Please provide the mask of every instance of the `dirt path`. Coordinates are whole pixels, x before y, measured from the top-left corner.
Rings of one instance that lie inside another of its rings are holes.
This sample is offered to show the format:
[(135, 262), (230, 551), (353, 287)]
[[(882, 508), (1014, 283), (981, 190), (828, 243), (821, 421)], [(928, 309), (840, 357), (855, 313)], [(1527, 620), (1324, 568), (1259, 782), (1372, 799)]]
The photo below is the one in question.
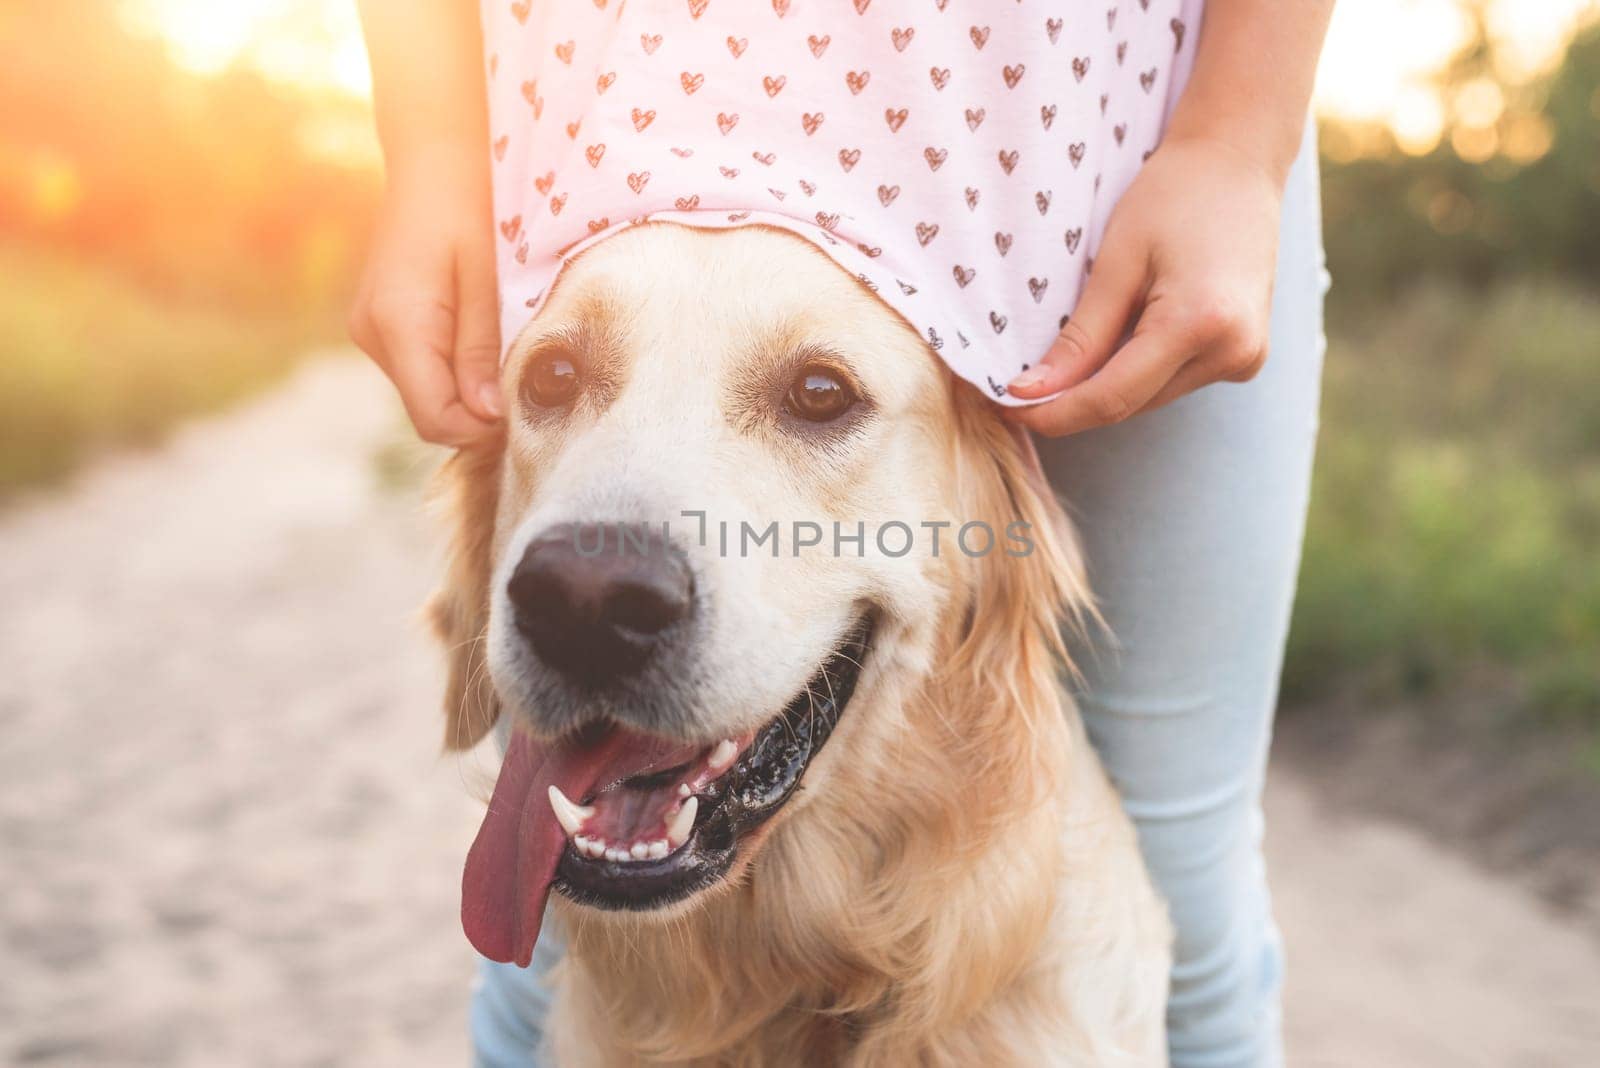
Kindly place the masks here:
[[(447, 1065), (464, 1063), (464, 994), (472, 966), (455, 918), (458, 871), (492, 770), (482, 758), (439, 758), (436, 660), (411, 619), (433, 573), (430, 536), (410, 494), (383, 491), (373, 457), (399, 420), (384, 382), (354, 361), (314, 363), (278, 393), (229, 418), (187, 429), (160, 453), (109, 460), (68, 491), (0, 518), (0, 1063), (58, 1065)], [(1508, 883), (1495, 881), (1404, 828), (1340, 816), (1285, 768), (1274, 779), (1268, 820), (1279, 907), (1292, 957), (1288, 1026), (1294, 1064), (1369, 1068), (1572, 1067), (1600, 1063), (1600, 946)]]

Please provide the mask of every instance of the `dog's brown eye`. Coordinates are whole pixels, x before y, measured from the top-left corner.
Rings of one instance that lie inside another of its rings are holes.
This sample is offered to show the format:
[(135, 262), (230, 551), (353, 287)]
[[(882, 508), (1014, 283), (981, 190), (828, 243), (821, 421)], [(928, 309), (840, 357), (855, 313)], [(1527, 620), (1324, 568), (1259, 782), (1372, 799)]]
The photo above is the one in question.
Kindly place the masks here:
[(568, 403), (577, 393), (580, 383), (580, 375), (576, 362), (558, 353), (538, 357), (530, 363), (524, 375), (524, 394), (530, 402), (541, 407), (557, 407)]
[(852, 388), (829, 369), (818, 367), (810, 367), (803, 370), (790, 387), (785, 402), (786, 407), (793, 415), (811, 422), (828, 422), (839, 418), (856, 403), (857, 397)]

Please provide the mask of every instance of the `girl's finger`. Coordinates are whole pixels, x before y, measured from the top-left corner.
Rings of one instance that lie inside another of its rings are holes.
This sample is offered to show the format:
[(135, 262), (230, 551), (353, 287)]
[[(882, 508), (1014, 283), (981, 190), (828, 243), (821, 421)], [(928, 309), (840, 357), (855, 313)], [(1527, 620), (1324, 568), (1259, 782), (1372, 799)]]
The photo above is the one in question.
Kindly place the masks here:
[(385, 353), (379, 336), (374, 324), (370, 308), (370, 296), (364, 284), (352, 302), (346, 321), (347, 333), (356, 346), (382, 368), (385, 363)]
[(1088, 277), (1078, 303), (1051, 348), (1040, 361), (1009, 382), (1007, 392), (1020, 398), (1032, 399), (1051, 395), (1087, 379), (1109, 360), (1143, 298), (1147, 285), (1147, 263), (1142, 246), (1119, 243), (1113, 239), (1104, 245)]
[(486, 242), (483, 247), (463, 251), (457, 258), (456, 271), (457, 314), (454, 344), (454, 373), (459, 396), (467, 408), (483, 420), (497, 420), (503, 416), (504, 408), (499, 374), (501, 350), (497, 285), (493, 246)]
[(1203, 347), (1198, 355), (1183, 366), (1143, 410), (1150, 410), (1161, 407), (1207, 385), (1223, 382), (1243, 383), (1253, 379), (1265, 361), (1265, 347), (1255, 347), (1247, 340), (1241, 344), (1238, 335), (1224, 330), (1216, 339)]
[(388, 359), (383, 367), (395, 384), (407, 412), (421, 437), (437, 444), (458, 445), (477, 438), (491, 429), (492, 424), (477, 417), (460, 402), (450, 359), (453, 336), (449, 315), (437, 309), (428, 314), (394, 315), (378, 319), (377, 328)]
[(1007, 409), (1008, 417), (1046, 436), (1061, 436), (1122, 421), (1147, 406), (1189, 361), (1189, 354), (1175, 337), (1164, 331), (1151, 330), (1135, 334), (1097, 373), (1051, 400), (1031, 407)]
[(1218, 365), (1208, 354), (1191, 360), (1182, 366), (1161, 390), (1141, 410), (1146, 412), (1160, 408), (1190, 393), (1220, 380)]

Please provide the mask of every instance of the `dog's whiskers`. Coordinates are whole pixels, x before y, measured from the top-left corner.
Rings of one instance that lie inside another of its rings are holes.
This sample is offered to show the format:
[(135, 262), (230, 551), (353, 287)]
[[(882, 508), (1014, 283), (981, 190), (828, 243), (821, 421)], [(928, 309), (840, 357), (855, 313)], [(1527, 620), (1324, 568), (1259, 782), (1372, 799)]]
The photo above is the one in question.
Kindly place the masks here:
[(473, 656), (471, 652), (487, 643), (486, 633), (480, 633), (456, 645), (456, 651), (468, 650), (467, 659), (473, 665), (465, 685), (462, 689), (455, 715), (452, 719), (456, 732), (452, 747), (459, 751), (465, 750), (464, 741), (471, 727), (467, 712), (468, 703), (478, 693), (479, 685), (488, 672), (487, 658), (483, 656)]

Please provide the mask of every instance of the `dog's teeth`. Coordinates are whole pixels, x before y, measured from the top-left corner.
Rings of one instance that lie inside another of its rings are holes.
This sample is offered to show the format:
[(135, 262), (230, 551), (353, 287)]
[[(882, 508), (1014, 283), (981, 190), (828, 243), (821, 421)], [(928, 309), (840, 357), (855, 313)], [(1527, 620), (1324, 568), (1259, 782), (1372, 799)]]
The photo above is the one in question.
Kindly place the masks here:
[(577, 805), (567, 798), (556, 785), (551, 784), (547, 792), (551, 806), (558, 821), (569, 837), (577, 835), (586, 820), (594, 815), (594, 807)]
[(572, 843), (580, 854), (587, 854), (591, 840), (588, 836), (581, 834), (576, 834), (572, 839)]
[(681, 783), (678, 787), (677, 791), (679, 798), (688, 798), (693, 793), (688, 783)]
[(606, 846), (604, 840), (599, 838), (580, 836), (577, 840), (580, 849), (584, 854), (593, 858), (599, 858), (605, 856)]
[(691, 796), (685, 800), (667, 827), (667, 839), (671, 847), (675, 848), (686, 840), (692, 830), (698, 806), (698, 797)]
[(631, 855), (634, 860), (643, 860), (647, 858), (649, 854), (649, 844), (643, 841), (637, 841), (632, 844), (630, 851)]
[(670, 850), (670, 846), (667, 840), (661, 839), (650, 843), (648, 851), (648, 855), (650, 859), (661, 859), (667, 856)]
[(711, 771), (717, 772), (731, 764), (737, 752), (736, 743), (729, 739), (723, 739), (717, 743), (709, 757), (708, 766)]
[(617, 847), (606, 847), (604, 854), (605, 858), (612, 861), (623, 861), (629, 859), (630, 855), (627, 851)]

